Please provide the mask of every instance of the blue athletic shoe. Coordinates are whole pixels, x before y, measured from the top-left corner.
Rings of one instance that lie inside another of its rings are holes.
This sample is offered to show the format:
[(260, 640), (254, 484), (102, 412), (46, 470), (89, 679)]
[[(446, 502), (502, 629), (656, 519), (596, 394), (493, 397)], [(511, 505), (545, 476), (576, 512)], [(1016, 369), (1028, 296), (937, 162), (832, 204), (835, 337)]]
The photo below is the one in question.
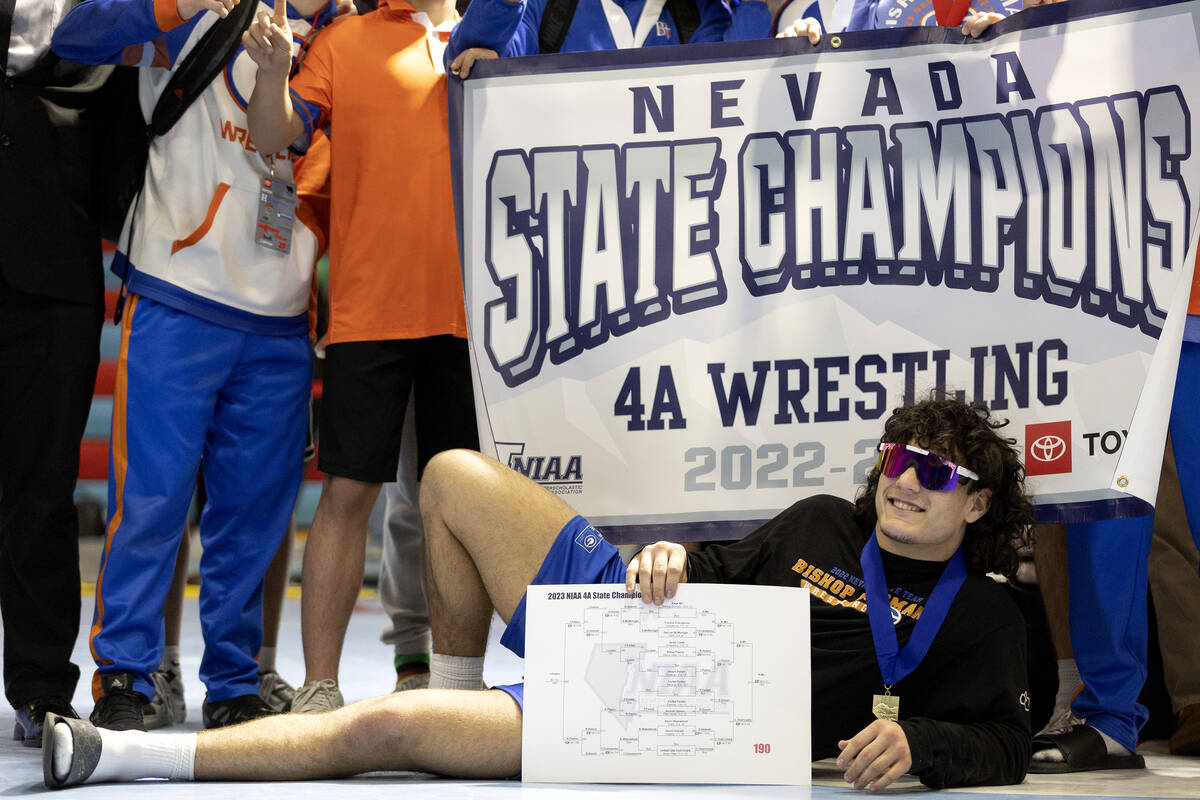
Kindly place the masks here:
[(43, 728), (47, 713), (53, 713), (63, 717), (75, 718), (79, 716), (67, 700), (60, 697), (47, 696), (33, 699), (16, 708), (16, 721), (14, 729), (14, 740), (20, 740), (26, 747), (41, 747)]

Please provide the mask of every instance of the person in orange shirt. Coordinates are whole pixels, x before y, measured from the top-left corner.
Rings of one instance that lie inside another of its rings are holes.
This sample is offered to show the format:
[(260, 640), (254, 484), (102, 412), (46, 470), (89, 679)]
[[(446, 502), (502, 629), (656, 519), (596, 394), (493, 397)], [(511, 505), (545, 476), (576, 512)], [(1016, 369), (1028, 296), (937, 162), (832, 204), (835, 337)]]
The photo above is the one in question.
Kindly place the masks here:
[(409, 388), (414, 394), (419, 476), (432, 455), (450, 448), (478, 449), (462, 287), (454, 228), (443, 51), (457, 17), (453, 0), (383, 0), (375, 12), (337, 22), (312, 43), (300, 70), (288, 84), (292, 37), (285, 15), (262, 13), (243, 37), (246, 50), (260, 67), (248, 113), (251, 136), (260, 148), (292, 146), (302, 151), (317, 129), (330, 128), (334, 169), (331, 182), (330, 303), (318, 462), (326, 477), (306, 546), (303, 566), (302, 625), (306, 678), (293, 701), (293, 712), (325, 711), (344, 704), (336, 679), (344, 636), (362, 578), (367, 519), (382, 484), (395, 478)]

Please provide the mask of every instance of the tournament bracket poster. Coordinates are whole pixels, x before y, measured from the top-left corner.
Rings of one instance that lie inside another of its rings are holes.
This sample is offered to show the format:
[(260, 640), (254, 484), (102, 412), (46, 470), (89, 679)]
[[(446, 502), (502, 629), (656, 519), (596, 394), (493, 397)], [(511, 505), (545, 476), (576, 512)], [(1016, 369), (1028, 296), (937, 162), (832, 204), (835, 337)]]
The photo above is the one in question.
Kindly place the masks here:
[(965, 39), (957, 28), (920, 27), (827, 35), (816, 48), (796, 39), (505, 59), (477, 64), (469, 81), (451, 81), (451, 131), (461, 252), (482, 450), (560, 495), (616, 541), (737, 537), (802, 497), (825, 492), (850, 499), (876, 460), (877, 437), (890, 410), (933, 389), (989, 405), (1022, 450), (1040, 520), (1067, 521), (1147, 512), (1154, 499), (1195, 253), (1198, 165), (1192, 112), (1200, 107), (1199, 0), (1184, 2), (1072, 1), (1022, 12), (999, 23), (982, 40)]

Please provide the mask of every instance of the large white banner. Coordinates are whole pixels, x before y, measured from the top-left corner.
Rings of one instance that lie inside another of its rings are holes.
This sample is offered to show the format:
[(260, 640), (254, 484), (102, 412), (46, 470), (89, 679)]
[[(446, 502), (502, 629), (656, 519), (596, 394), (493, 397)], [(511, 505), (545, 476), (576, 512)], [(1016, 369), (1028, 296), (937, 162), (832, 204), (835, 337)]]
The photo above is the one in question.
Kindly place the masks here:
[(828, 35), (817, 48), (795, 39), (488, 61), (451, 89), (461, 246), (483, 450), (555, 491), (616, 539), (736, 536), (807, 494), (851, 496), (872, 465), (883, 420), (895, 406), (936, 389), (989, 404), (1024, 450), (1030, 485), (1044, 520), (1141, 513), (1154, 498), (1191, 273), (1199, 169), (1190, 111), (1200, 107), (1199, 2), (1073, 1), (1019, 13), (976, 42), (949, 28), (925, 28)]

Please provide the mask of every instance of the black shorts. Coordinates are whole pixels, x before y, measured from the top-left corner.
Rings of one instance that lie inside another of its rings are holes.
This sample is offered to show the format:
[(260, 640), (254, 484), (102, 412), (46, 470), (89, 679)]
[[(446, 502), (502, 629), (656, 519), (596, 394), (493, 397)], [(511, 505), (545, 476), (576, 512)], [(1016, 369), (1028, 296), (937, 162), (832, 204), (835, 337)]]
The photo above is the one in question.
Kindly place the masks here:
[(428, 460), (439, 452), (454, 448), (479, 449), (467, 342), (461, 338), (445, 335), (418, 339), (336, 343), (326, 348), (319, 430), (318, 468), (324, 473), (370, 483), (384, 483), (396, 480), (403, 423), (411, 389), (413, 395), (419, 478)]

